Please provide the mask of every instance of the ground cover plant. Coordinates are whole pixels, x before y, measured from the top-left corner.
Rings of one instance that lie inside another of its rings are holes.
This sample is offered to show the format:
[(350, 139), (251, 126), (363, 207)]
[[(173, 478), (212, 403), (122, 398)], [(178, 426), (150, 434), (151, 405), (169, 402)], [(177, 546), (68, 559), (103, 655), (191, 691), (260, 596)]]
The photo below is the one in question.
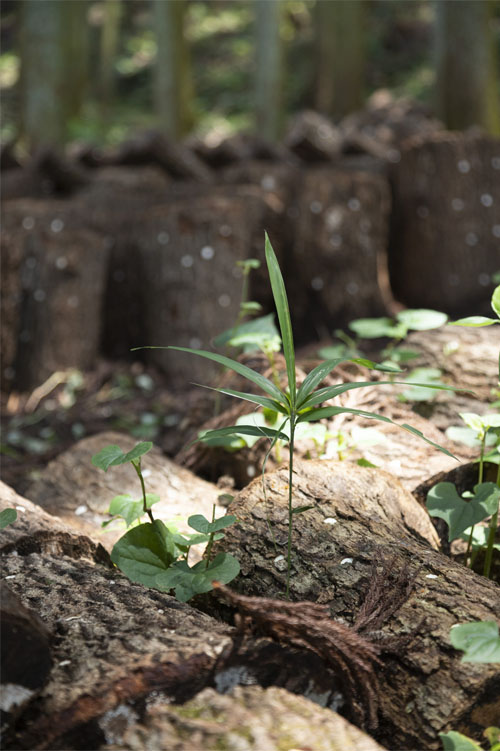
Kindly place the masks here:
[[(365, 358), (354, 358), (338, 357), (326, 360), (310, 371), (300, 386), (296, 383), (295, 355), (293, 335), (289, 307), (284, 282), (278, 262), (267, 233), (265, 239), (265, 254), (269, 277), (277, 313), (286, 366), (286, 387), (284, 388), (243, 364), (224, 355), (208, 351), (174, 346), (147, 348), (169, 349), (204, 357), (241, 376), (263, 391), (265, 396), (248, 392), (242, 392), (227, 388), (215, 388), (214, 390), (252, 403), (280, 415), (279, 428), (270, 428), (263, 425), (243, 424), (229, 426), (204, 432), (198, 439), (207, 443), (217, 443), (229, 437), (245, 435), (269, 438), (271, 442), (267, 456), (278, 440), (288, 441), (289, 457), (287, 561), (285, 597), (289, 598), (292, 561), (292, 544), (294, 515), (308, 511), (309, 506), (293, 507), (294, 448), (297, 428), (302, 424), (343, 413), (347, 413), (394, 424), (414, 434), (448, 455), (453, 456), (448, 450), (427, 438), (418, 430), (407, 424), (399, 424), (384, 416), (363, 410), (338, 406), (320, 406), (324, 403), (350, 390), (369, 386), (391, 384), (395, 381), (355, 382), (320, 388), (322, 381), (341, 363), (347, 361), (354, 362), (369, 368), (393, 374), (402, 372), (398, 365), (393, 363), (378, 364)], [(429, 388), (457, 390), (449, 386), (438, 384), (417, 384)]]
[[(152, 449), (152, 442), (141, 442), (126, 454), (117, 445), (108, 445), (92, 458), (92, 464), (106, 472), (110, 467), (128, 463), (132, 465), (140, 481), (142, 495), (140, 499), (135, 500), (128, 495), (118, 495), (111, 501), (109, 512), (112, 516), (122, 518), (130, 529), (114, 545), (111, 555), (112, 562), (133, 581), (164, 591), (174, 590), (178, 600), (185, 602), (195, 595), (210, 591), (214, 580), (224, 583), (230, 582), (239, 572), (239, 563), (235, 557), (221, 552), (210, 561), (210, 554), (214, 542), (224, 536), (221, 530), (236, 522), (236, 517), (228, 515), (216, 520), (214, 508), (211, 522), (202, 515), (191, 515), (187, 523), (197, 534), (180, 535), (174, 527), (153, 516), (152, 506), (161, 500), (157, 494), (147, 494), (141, 465), (142, 457)], [(188, 559), (190, 548), (203, 543), (207, 545), (205, 559), (189, 567)], [(149, 516), (149, 522), (139, 523), (142, 515)]]
[[(500, 496), (500, 413), (490, 413), (482, 415), (474, 413), (463, 413), (459, 415), (468, 427), (454, 432), (455, 437), (473, 446), (479, 446), (478, 471), (478, 482), (471, 491), (467, 491), (460, 496), (454, 484), (449, 482), (438, 483), (429, 492), (427, 498), (427, 508), (431, 516), (440, 517), (446, 521), (449, 531), (448, 542), (460, 538), (467, 540), (467, 547), (464, 563), (472, 567), (479, 552), (485, 550), (483, 573), (486, 578), (490, 576), (494, 549), (500, 550), (500, 545), (495, 540), (498, 523)], [(496, 319), (480, 316), (470, 317), (456, 321), (453, 325), (478, 327), (500, 323), (500, 285), (494, 291), (491, 302), (492, 309), (497, 315)], [(485, 461), (498, 465), (496, 482), (483, 482)], [(490, 518), (488, 527), (476, 527), (476, 525)], [(500, 354), (499, 356), (499, 386), (500, 384)], [(487, 453), (488, 442), (491, 450)]]

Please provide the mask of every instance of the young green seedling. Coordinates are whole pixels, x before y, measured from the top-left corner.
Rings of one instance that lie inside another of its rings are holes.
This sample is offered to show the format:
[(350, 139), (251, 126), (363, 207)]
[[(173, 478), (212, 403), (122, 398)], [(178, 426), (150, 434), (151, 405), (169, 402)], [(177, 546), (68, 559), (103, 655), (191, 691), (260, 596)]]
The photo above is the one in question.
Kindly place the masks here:
[[(438, 483), (427, 494), (427, 508), (431, 516), (443, 518), (449, 526), (449, 541), (462, 537), (468, 541), (464, 564), (472, 566), (477, 553), (482, 547), (486, 547), (486, 552), (483, 573), (488, 578), (491, 570), (493, 551), (496, 546), (495, 538), (498, 522), (498, 513), (500, 497), (500, 463), (496, 462), (494, 453), (487, 459), (498, 464), (496, 483), (483, 481), (484, 476), (485, 450), (489, 436), (495, 442), (499, 438), (488, 431), (500, 431), (500, 415), (494, 413), (482, 415), (471, 413), (462, 413), (461, 416), (467, 426), (467, 434), (452, 432), (448, 434), (465, 440), (470, 445), (478, 445), (480, 449), (478, 481), (472, 493), (466, 492), (460, 497), (453, 483), (447, 482)], [(491, 516), (488, 535), (476, 534), (475, 525)], [(475, 553), (469, 557), (473, 548)], [(470, 439), (472, 434), (473, 444)]]
[[(143, 473), (141, 467), (141, 458), (153, 448), (151, 442), (141, 442), (126, 454), (116, 445), (108, 446), (92, 457), (92, 464), (105, 471), (112, 467), (131, 462), (139, 478), (143, 497), (138, 501), (127, 495), (116, 496), (111, 502), (109, 512), (115, 517), (122, 517), (130, 528), (114, 545), (111, 555), (112, 562), (131, 580), (162, 591), (175, 590), (176, 597), (181, 601), (186, 601), (197, 594), (210, 591), (215, 580), (228, 584), (239, 572), (239, 563), (232, 555), (221, 553), (210, 562), (210, 554), (213, 542), (225, 536), (219, 531), (236, 522), (236, 517), (229, 515), (216, 520), (214, 505), (211, 523), (201, 515), (190, 516), (188, 525), (197, 532), (191, 535), (179, 535), (174, 527), (153, 517), (151, 507), (160, 500), (158, 496), (146, 493)], [(206, 559), (190, 567), (188, 561), (190, 547), (208, 542)], [(145, 513), (150, 518), (149, 522), (135, 524)]]
[[(418, 430), (407, 424), (399, 425), (387, 417), (362, 410), (337, 406), (319, 406), (323, 403), (351, 390), (368, 386), (388, 384), (392, 381), (343, 383), (335, 386), (319, 388), (322, 382), (345, 358), (334, 358), (321, 363), (308, 374), (300, 386), (296, 384), (295, 355), (292, 328), (289, 307), (284, 283), (280, 268), (267, 234), (265, 240), (265, 256), (280, 329), (286, 368), (287, 387), (283, 388), (257, 372), (237, 361), (216, 353), (174, 346), (149, 348), (170, 349), (197, 355), (217, 363), (241, 376), (259, 388), (265, 395), (237, 391), (227, 388), (216, 389), (222, 393), (245, 400), (278, 413), (282, 420), (277, 429), (253, 425), (235, 425), (206, 432), (199, 440), (208, 442), (235, 435), (249, 435), (269, 438), (273, 447), (278, 439), (287, 440), (289, 445), (287, 566), (285, 596), (289, 599), (292, 562), (292, 540), (294, 515), (305, 511), (308, 507), (294, 508), (293, 499), (294, 450), (297, 426), (302, 423), (313, 421), (343, 413), (348, 413), (397, 425), (419, 437), (450, 456), (454, 456), (449, 451), (428, 439)], [(392, 373), (401, 371), (395, 364), (379, 365), (363, 357), (348, 360), (370, 368)], [(458, 390), (447, 386), (436, 385), (432, 388)]]

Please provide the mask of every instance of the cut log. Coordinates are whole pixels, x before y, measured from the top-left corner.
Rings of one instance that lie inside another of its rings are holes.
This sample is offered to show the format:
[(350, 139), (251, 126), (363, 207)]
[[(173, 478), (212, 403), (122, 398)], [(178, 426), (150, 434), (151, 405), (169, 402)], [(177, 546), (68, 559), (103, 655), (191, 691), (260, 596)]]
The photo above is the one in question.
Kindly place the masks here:
[(220, 654), (231, 645), (228, 627), (164, 594), (133, 584), (119, 573), (63, 556), (32, 553), (28, 555), (8, 555), (3, 558), (4, 574), (9, 577), (9, 585), (25, 605), (36, 604), (37, 612), (49, 630), (58, 631), (53, 647), (53, 667), (46, 685), (11, 730), (5, 747), (20, 749), (97, 749), (105, 736), (97, 721), (110, 712), (122, 710), (133, 715), (138, 711), (137, 703), (159, 692), (166, 700), (186, 701), (207, 685)]
[(411, 141), (401, 152), (401, 159), (392, 170), (393, 198), (393, 216), (389, 256), (390, 275), (395, 296), (409, 307), (433, 308), (454, 314), (473, 315), (490, 315), (489, 303), (493, 287), (492, 276), (498, 269), (500, 249), (500, 140), (483, 136), (443, 133)]
[[(294, 515), (291, 591), (293, 600), (310, 600), (327, 604), (333, 616), (351, 622), (359, 607), (374, 567), (384, 565), (383, 580), (371, 585), (369, 596), (389, 617), (379, 634), (384, 644), (405, 637), (398, 650), (383, 655), (384, 666), (379, 673), (382, 720), (375, 739), (391, 748), (440, 749), (438, 733), (453, 729), (476, 738), (498, 716), (500, 676), (496, 664), (461, 664), (460, 653), (450, 648), (449, 633), (451, 625), (470, 621), (497, 620), (500, 616), (500, 587), (443, 556), (435, 548), (435, 529), (430, 532), (431, 545), (426, 539), (430, 521), (416, 501), (419, 530), (410, 524), (399, 504), (402, 492), (398, 483), (380, 471), (321, 461), (300, 462), (295, 467), (293, 507), (312, 506), (310, 510)], [(269, 597), (279, 596), (285, 589), (287, 525), (288, 469), (285, 465), (266, 477), (267, 501), (263, 495), (261, 479), (255, 480), (235, 498), (229, 509), (241, 522), (230, 529), (218, 549), (237, 553), (243, 573), (233, 584), (241, 592)], [(394, 614), (399, 578), (406, 570), (414, 581), (413, 595), (405, 594)]]
[[(262, 215), (260, 198), (238, 198), (226, 190), (224, 195), (194, 197), (164, 206), (158, 206), (142, 214), (140, 231), (137, 241), (141, 256), (144, 312), (146, 330), (144, 344), (161, 346), (176, 345), (208, 350), (213, 337), (234, 325), (238, 313), (241, 294), (240, 274), (235, 262), (247, 258), (252, 236)], [(144, 351), (148, 360), (160, 366), (170, 378), (173, 386), (195, 381), (204, 383), (221, 370), (218, 366), (201, 358), (158, 349)]]
[(342, 171), (325, 167), (307, 170), (297, 201), (296, 236), (293, 251), (293, 270), (289, 269), (288, 297), (294, 302), (291, 308), (296, 336), (304, 341), (311, 340), (311, 330), (324, 337), (354, 318), (382, 315), (385, 310), (384, 294), (379, 284), (379, 269), (384, 267), (388, 233), (388, 220), (390, 205), (388, 182), (381, 175)]
[(8, 296), (4, 303), (8, 319), (2, 325), (3, 335), (6, 340), (9, 360), (4, 365), (12, 368), (10, 379), (15, 378), (16, 389), (30, 389), (39, 385), (54, 372), (68, 368), (89, 369), (96, 360), (100, 341), (102, 300), (106, 277), (109, 248), (103, 235), (87, 226), (77, 208), (59, 201), (19, 201), (10, 203), (5, 219), (3, 240), (6, 264), (5, 290)]
[[(26, 495), (49, 513), (62, 519), (70, 528), (97, 539), (109, 550), (125, 530), (124, 525), (116, 524), (103, 530), (100, 524), (110, 518), (107, 512), (112, 498), (119, 494), (129, 494), (135, 499), (141, 498), (141, 490), (137, 475), (130, 464), (110, 467), (106, 473), (92, 465), (91, 457), (107, 445), (118, 445), (125, 452), (130, 451), (138, 442), (127, 435), (114, 432), (109, 432), (83, 439), (50, 463), (27, 488)], [(162, 500), (153, 507), (154, 516), (165, 521), (175, 520), (180, 532), (188, 532), (187, 518), (192, 514), (200, 513), (211, 519), (213, 505), (217, 503), (220, 491), (213, 485), (199, 478), (187, 469), (178, 466), (154, 447), (142, 460), (147, 492), (159, 495)], [(217, 517), (226, 512), (224, 508), (216, 507)]]
[(17, 510), (17, 520), (0, 531), (0, 554), (28, 555), (32, 553), (50, 553), (54, 555), (64, 555), (78, 560), (85, 559), (112, 567), (109, 555), (101, 545), (93, 541), (84, 535), (75, 533), (75, 529), (43, 510), (40, 506), (17, 494), (14, 490), (4, 483), (0, 481), (0, 511), (10, 507)]
[(281, 751), (285, 749), (313, 749), (317, 751), (384, 751), (382, 747), (371, 738), (337, 714), (280, 688), (263, 689), (257, 686), (236, 687), (231, 694), (222, 696), (210, 688), (203, 691), (190, 701), (178, 707), (161, 705), (152, 706), (148, 711), (144, 723), (133, 725), (126, 731), (121, 745), (102, 746), (102, 751), (157, 751), (161, 749), (175, 749), (179, 751), (216, 751), (222, 748), (234, 751)]

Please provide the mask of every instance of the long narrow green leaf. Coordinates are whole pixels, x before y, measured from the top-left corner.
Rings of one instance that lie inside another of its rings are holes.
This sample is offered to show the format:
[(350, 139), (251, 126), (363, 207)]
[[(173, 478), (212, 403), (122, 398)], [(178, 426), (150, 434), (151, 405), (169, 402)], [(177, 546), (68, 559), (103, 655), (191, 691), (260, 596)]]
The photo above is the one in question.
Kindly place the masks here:
[(333, 370), (340, 364), (344, 362), (351, 362), (378, 371), (399, 373), (403, 372), (398, 366), (378, 364), (365, 358), (338, 358), (326, 360), (317, 366), (308, 374), (299, 388), (297, 394), (297, 409), (304, 405), (307, 398), (332, 370)]
[(296, 388), (295, 357), (292, 328), (286, 291), (280, 268), (269, 238), (266, 232), (265, 237), (265, 249), (266, 261), (272, 290), (279, 321), (284, 354), (286, 362), (290, 399), (292, 410), (296, 402)]
[(227, 395), (254, 403), (266, 408), (279, 412), (286, 415), (288, 407), (288, 400), (286, 403), (282, 403), (270, 398), (253, 394), (254, 393), (241, 392), (222, 387), (213, 387), (202, 384), (195, 383), (194, 385)]
[(269, 428), (259, 426), (245, 425), (234, 425), (226, 427), (207, 431), (194, 442), (200, 441), (207, 442), (213, 439), (217, 439), (227, 437), (233, 435), (247, 435), (263, 437), (288, 441), (288, 437), (285, 433)]
[(197, 355), (216, 362), (226, 368), (232, 370), (252, 382), (279, 402), (286, 403), (286, 397), (284, 393), (274, 385), (271, 381), (255, 371), (237, 361), (222, 355), (203, 350), (199, 350), (175, 346), (146, 346), (134, 348), (132, 351), (143, 349), (168, 349), (185, 352)]
[(340, 364), (345, 361), (345, 358), (327, 359), (310, 371), (299, 388), (297, 394), (297, 409), (301, 406), (306, 397), (323, 381), (326, 376)]
[(415, 435), (452, 458), (457, 459), (454, 455), (442, 446), (425, 437), (423, 433), (415, 428), (406, 424), (400, 424), (395, 422), (386, 416), (380, 415), (366, 411), (352, 408), (336, 407), (322, 407), (303, 414), (297, 420), (298, 423), (312, 421), (334, 416), (340, 414), (347, 413), (392, 424)]
[(410, 382), (394, 381), (374, 381), (372, 382), (352, 382), (319, 389), (297, 404), (297, 409), (301, 409), (313, 406), (327, 400), (332, 399), (345, 392), (350, 390), (372, 386), (392, 385), (415, 386), (438, 390), (460, 391), (464, 391), (468, 393), (474, 393), (469, 390), (451, 386), (438, 384), (427, 384)]

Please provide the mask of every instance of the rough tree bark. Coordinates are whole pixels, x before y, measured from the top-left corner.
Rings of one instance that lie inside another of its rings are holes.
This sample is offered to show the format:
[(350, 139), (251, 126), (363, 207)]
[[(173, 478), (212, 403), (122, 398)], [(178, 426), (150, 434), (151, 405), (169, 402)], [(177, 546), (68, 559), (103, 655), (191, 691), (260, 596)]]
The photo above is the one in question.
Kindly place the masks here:
[[(293, 506), (313, 505), (311, 509), (294, 517), (291, 595), (294, 600), (306, 599), (327, 604), (333, 616), (352, 622), (373, 569), (385, 562), (383, 582), (374, 587), (370, 597), (383, 602), (390, 617), (379, 634), (382, 639), (407, 638), (399, 653), (386, 653), (380, 674), (381, 725), (374, 737), (391, 748), (441, 748), (438, 733), (453, 729), (476, 737), (498, 717), (500, 676), (496, 665), (460, 663), (460, 654), (450, 648), (449, 631), (452, 624), (478, 620), (497, 620), (500, 614), (499, 586), (441, 555), (423, 529), (410, 524), (401, 504), (412, 500), (391, 476), (380, 471), (315, 460), (298, 464), (295, 468)], [(286, 561), (288, 469), (285, 465), (267, 477), (267, 501), (264, 497), (260, 478), (255, 480), (235, 498), (229, 509), (241, 522), (230, 529), (220, 547), (238, 554), (243, 574), (232, 585), (242, 592), (272, 597), (284, 592)], [(392, 618), (399, 578), (406, 571), (414, 581), (413, 592)], [(415, 501), (413, 511), (423, 525), (431, 525), (425, 511)], [(277, 550), (273, 545), (269, 524), (273, 527)]]

